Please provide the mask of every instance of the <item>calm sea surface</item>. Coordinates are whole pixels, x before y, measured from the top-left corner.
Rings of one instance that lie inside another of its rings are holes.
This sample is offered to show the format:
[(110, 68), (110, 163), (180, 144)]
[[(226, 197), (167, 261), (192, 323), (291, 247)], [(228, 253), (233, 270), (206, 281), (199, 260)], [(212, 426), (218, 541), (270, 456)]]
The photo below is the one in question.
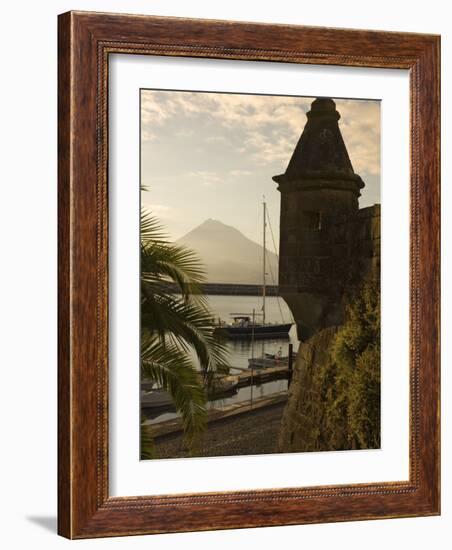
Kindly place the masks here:
[[(256, 315), (260, 314), (262, 310), (262, 298), (258, 296), (208, 296), (210, 307), (216, 318), (220, 317), (224, 321), (228, 322), (232, 320), (231, 313), (242, 313), (251, 315), (254, 307)], [(261, 356), (265, 353), (276, 353), (281, 347), (283, 356), (288, 355), (288, 344), (292, 342), (294, 351), (298, 349), (298, 343), (295, 326), (293, 326), (289, 334), (289, 338), (285, 339), (259, 340), (254, 343), (254, 356), (257, 357)], [(266, 322), (274, 322), (283, 323), (293, 322), (291, 313), (285, 301), (279, 297), (266, 297)], [(251, 341), (245, 340), (227, 341), (229, 356), (229, 361), (230, 365), (242, 368), (248, 368), (248, 360), (251, 356)], [(256, 316), (256, 320), (260, 320), (262, 317)]]
[[(232, 320), (230, 313), (252, 314), (253, 308), (257, 314), (261, 313), (262, 303), (262, 298), (258, 296), (218, 296), (210, 295), (208, 298), (212, 314), (216, 317), (228, 322)], [(287, 380), (275, 380), (265, 383), (241, 388), (235, 393), (229, 396), (209, 402), (209, 407), (221, 409), (232, 404), (250, 401), (251, 396), (255, 399), (287, 390)], [(289, 334), (289, 338), (283, 339), (261, 340), (254, 342), (254, 357), (261, 356), (265, 353), (276, 353), (280, 350), (285, 357), (288, 353), (288, 345), (292, 342), (294, 353), (298, 348), (298, 342), (294, 325)], [(227, 341), (228, 357), (228, 363), (233, 367), (237, 367), (241, 369), (248, 368), (248, 360), (252, 355), (252, 342), (244, 340), (240, 341)], [(282, 298), (272, 297), (266, 297), (266, 322), (293, 322), (289, 308)], [(151, 422), (155, 423), (173, 418), (178, 415), (174, 412), (168, 412), (156, 413), (149, 410), (143, 412)], [(235, 373), (232, 368), (231, 374)]]

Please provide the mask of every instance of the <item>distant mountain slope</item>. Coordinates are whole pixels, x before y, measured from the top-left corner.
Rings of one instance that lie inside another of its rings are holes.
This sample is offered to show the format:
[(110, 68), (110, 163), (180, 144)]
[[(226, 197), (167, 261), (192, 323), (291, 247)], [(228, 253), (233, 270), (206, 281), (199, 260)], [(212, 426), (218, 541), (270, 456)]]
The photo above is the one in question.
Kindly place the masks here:
[[(262, 283), (262, 261), (263, 247), (243, 235), (240, 231), (217, 220), (209, 219), (178, 240), (178, 244), (183, 244), (197, 252), (206, 266), (208, 275), (208, 282), (225, 283), (258, 284)], [(276, 255), (267, 249), (267, 284), (274, 284), (270, 273), (272, 272), (276, 284), (278, 279), (278, 263)]]

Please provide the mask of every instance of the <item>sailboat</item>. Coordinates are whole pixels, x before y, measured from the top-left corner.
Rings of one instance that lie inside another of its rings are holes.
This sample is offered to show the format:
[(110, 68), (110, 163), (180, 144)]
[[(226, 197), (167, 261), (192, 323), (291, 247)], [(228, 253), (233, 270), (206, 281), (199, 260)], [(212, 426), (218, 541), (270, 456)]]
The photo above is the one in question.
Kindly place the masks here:
[(266, 237), (267, 215), (267, 209), (265, 199), (263, 202), (263, 255), (262, 288), (262, 304), (261, 313), (256, 313), (253, 309), (253, 313), (231, 313), (232, 322), (228, 323), (220, 321), (218, 326), (215, 329), (215, 333), (219, 334), (228, 339), (238, 339), (247, 340), (266, 339), (289, 338), (289, 332), (293, 323), (270, 323), (266, 322)]

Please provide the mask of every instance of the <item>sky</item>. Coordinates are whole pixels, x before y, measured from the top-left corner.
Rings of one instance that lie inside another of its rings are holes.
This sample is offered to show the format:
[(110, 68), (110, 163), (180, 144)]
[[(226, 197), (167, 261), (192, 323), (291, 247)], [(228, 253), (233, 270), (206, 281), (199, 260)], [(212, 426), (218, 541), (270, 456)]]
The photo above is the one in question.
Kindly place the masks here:
[[(256, 242), (262, 242), (262, 202), (265, 197), (275, 239), (278, 247), (280, 195), (272, 176), (284, 173), (293, 151), (306, 123), (306, 113), (315, 98), (178, 91), (141, 90), (141, 182), (148, 190), (142, 193), (142, 206), (158, 217), (172, 240), (177, 240), (209, 218), (231, 225)], [(361, 176), (365, 184), (360, 201), (360, 208), (380, 202), (380, 103), (374, 100), (334, 99), (341, 117), (339, 124), (355, 172)]]

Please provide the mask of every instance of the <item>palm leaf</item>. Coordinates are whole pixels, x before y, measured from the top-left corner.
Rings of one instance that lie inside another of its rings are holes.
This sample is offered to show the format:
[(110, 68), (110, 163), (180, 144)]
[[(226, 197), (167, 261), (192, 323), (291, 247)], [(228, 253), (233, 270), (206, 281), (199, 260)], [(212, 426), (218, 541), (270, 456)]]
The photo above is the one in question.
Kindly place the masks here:
[[(202, 286), (206, 279), (204, 266), (197, 255), (186, 247), (170, 243), (167, 235), (159, 221), (151, 214), (142, 209), (140, 222), (141, 238), (140, 258), (141, 262), (141, 323), (142, 329), (141, 374), (169, 392), (180, 415), (186, 440), (191, 449), (206, 426), (206, 392), (204, 386), (210, 383), (214, 371), (226, 365), (226, 347), (214, 334), (213, 319), (203, 292)], [(155, 456), (150, 430), (143, 424), (142, 431), (142, 458), (150, 458)], [(196, 369), (193, 353), (194, 352), (204, 373), (204, 385)], [(176, 285), (179, 293), (172, 292), (168, 282)]]
[(157, 332), (161, 338), (167, 336), (173, 343), (186, 352), (193, 348), (197, 356), (201, 367), (204, 372), (222, 369), (226, 366), (227, 351), (225, 345), (215, 334), (211, 312), (198, 304), (187, 303), (173, 295), (169, 295), (156, 292), (148, 295), (146, 300), (142, 303), (141, 313), (142, 317), (142, 327), (152, 332)]
[(153, 438), (150, 426), (146, 425), (142, 419), (140, 426), (140, 457), (145, 460), (148, 459), (157, 458), (157, 456)]
[(184, 299), (188, 300), (195, 297), (202, 298), (202, 285), (205, 281), (205, 273), (204, 268), (198, 256), (193, 252), (182, 246), (178, 246), (161, 241), (142, 243), (141, 248), (141, 280), (145, 283), (158, 283), (164, 286), (164, 283), (172, 282), (176, 284)]
[(154, 242), (168, 242), (168, 236), (164, 228), (158, 220), (148, 211), (141, 207), (140, 212), (140, 241), (143, 242), (153, 241)]
[(196, 439), (205, 428), (207, 419), (206, 402), (206, 395), (204, 389), (200, 383), (198, 375), (188, 356), (171, 343), (163, 342), (157, 338), (148, 337), (143, 339), (141, 354), (141, 372), (142, 376), (150, 379), (157, 383), (163, 389), (171, 394), (175, 407), (180, 413), (185, 436), (188, 444), (192, 446)]

